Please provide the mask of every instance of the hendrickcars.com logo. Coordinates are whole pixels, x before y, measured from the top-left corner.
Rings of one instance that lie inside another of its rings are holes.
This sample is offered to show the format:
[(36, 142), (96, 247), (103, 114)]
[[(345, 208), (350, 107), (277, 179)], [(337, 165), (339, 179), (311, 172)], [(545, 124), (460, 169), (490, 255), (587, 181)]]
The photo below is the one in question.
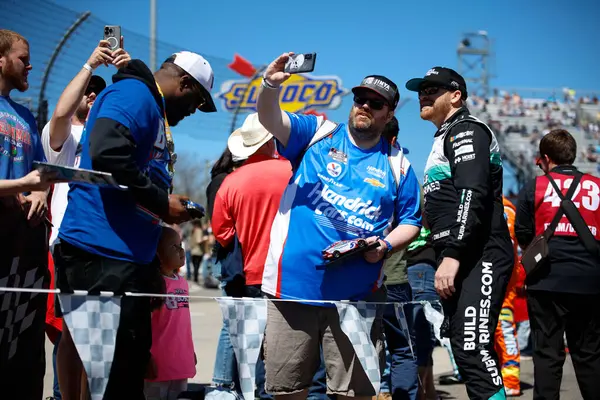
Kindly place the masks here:
[[(294, 113), (316, 108), (323, 109), (335, 109), (341, 104), (342, 98), (347, 92), (342, 86), (342, 81), (336, 76), (316, 76), (295, 74), (282, 84), (280, 91), (280, 103), (282, 110)], [(258, 77), (249, 82), (245, 80), (232, 80), (224, 82), (221, 87), (221, 91), (217, 95), (222, 101), (223, 106), (227, 111), (234, 112), (238, 109), (243, 112), (255, 112), (257, 99), (262, 77)]]

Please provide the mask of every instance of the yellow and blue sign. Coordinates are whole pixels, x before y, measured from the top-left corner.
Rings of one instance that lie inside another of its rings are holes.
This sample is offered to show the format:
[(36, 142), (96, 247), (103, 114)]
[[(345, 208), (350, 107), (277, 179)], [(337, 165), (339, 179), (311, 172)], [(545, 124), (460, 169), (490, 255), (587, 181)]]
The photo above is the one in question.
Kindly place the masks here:
[[(280, 91), (280, 105), (282, 110), (294, 113), (312, 109), (335, 109), (341, 104), (342, 98), (348, 91), (342, 87), (341, 79), (333, 76), (321, 76), (317, 77), (306, 74), (295, 74), (282, 84)], [(224, 82), (221, 87), (221, 92), (216, 95), (221, 99), (225, 110), (234, 112), (238, 109), (243, 112), (255, 112), (257, 99), (262, 77), (258, 76), (250, 82), (246, 80), (233, 80)]]

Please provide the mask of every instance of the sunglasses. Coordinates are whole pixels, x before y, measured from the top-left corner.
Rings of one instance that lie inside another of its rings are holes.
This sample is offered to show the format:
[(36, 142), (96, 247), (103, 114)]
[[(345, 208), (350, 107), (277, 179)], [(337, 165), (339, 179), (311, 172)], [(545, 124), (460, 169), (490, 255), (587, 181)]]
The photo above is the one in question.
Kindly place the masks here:
[(386, 102), (382, 100), (365, 98), (358, 96), (354, 96), (354, 102), (359, 105), (363, 105), (368, 103), (369, 107), (374, 110), (381, 110), (387, 104)]
[(202, 91), (200, 84), (196, 82), (194, 78), (188, 75), (187, 75), (191, 81), (190, 87), (192, 91), (194, 98), (194, 104), (197, 104), (196, 108), (200, 109), (199, 108), (206, 104), (206, 99)]
[(419, 90), (419, 95), (421, 95), (428, 96), (437, 94), (440, 90), (447, 90), (446, 88), (438, 86), (428, 86), (430, 87), (426, 87)]

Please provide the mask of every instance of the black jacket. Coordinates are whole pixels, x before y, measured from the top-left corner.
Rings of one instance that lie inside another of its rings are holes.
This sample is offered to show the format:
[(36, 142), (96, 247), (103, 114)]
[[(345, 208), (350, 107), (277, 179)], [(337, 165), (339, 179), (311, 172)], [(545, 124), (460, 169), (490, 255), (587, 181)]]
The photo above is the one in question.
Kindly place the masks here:
[[(528, 277), (526, 282), (528, 290), (539, 290), (583, 294), (595, 294), (600, 293), (600, 261), (588, 252), (579, 238), (575, 236), (553, 236), (548, 240), (549, 252), (548, 263), (539, 269), (539, 273)], [(536, 202), (535, 197), (536, 183), (541, 177), (537, 177), (524, 186), (520, 192), (515, 223), (515, 234), (518, 242), (522, 249), (526, 249), (536, 235)], [(578, 170), (573, 166), (557, 166), (551, 172), (572, 176)], [(549, 223), (552, 221), (543, 221)]]
[(510, 237), (505, 219), (502, 198), (503, 170), (498, 143), (492, 131), (482, 122), (471, 116), (467, 108), (463, 107), (444, 123), (435, 134), (433, 148), (426, 164), (424, 188), (425, 202), (424, 210), (431, 232), (432, 242), (438, 258), (449, 257), (472, 264), (481, 257), (486, 244), (491, 237), (501, 237), (510, 247)]
[(215, 199), (218, 191), (225, 178), (227, 177), (228, 173), (224, 172), (214, 176), (207, 187), (206, 191), (207, 205), (207, 213), (210, 221), (212, 217)]
[[(134, 197), (137, 203), (163, 218), (169, 211), (168, 197), (169, 188), (163, 184), (153, 182), (148, 175), (139, 170), (134, 157), (134, 152), (136, 145), (135, 141), (128, 128), (116, 121), (108, 118), (99, 118), (95, 122), (89, 138), (89, 151), (93, 169), (111, 173), (119, 184), (129, 186), (129, 191)], [(113, 77), (113, 83), (126, 79), (135, 79), (144, 83), (149, 89), (164, 115), (164, 106), (152, 73), (146, 65), (140, 60), (132, 60), (127, 67), (120, 69)]]

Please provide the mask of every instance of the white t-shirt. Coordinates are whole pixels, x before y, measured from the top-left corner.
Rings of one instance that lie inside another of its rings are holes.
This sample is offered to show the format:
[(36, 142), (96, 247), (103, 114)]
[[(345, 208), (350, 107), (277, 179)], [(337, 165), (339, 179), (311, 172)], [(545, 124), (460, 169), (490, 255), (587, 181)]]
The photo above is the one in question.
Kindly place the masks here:
[[(53, 150), (50, 145), (50, 122), (48, 122), (42, 132), (42, 144), (48, 163), (72, 167), (78, 167), (80, 162), (80, 156), (77, 151), (83, 131), (83, 125), (71, 125), (71, 133), (66, 140), (59, 152)], [(67, 207), (69, 187), (68, 183), (55, 184), (50, 206), (52, 221), (53, 226), (49, 243), (51, 247), (57, 239), (61, 223)]]

